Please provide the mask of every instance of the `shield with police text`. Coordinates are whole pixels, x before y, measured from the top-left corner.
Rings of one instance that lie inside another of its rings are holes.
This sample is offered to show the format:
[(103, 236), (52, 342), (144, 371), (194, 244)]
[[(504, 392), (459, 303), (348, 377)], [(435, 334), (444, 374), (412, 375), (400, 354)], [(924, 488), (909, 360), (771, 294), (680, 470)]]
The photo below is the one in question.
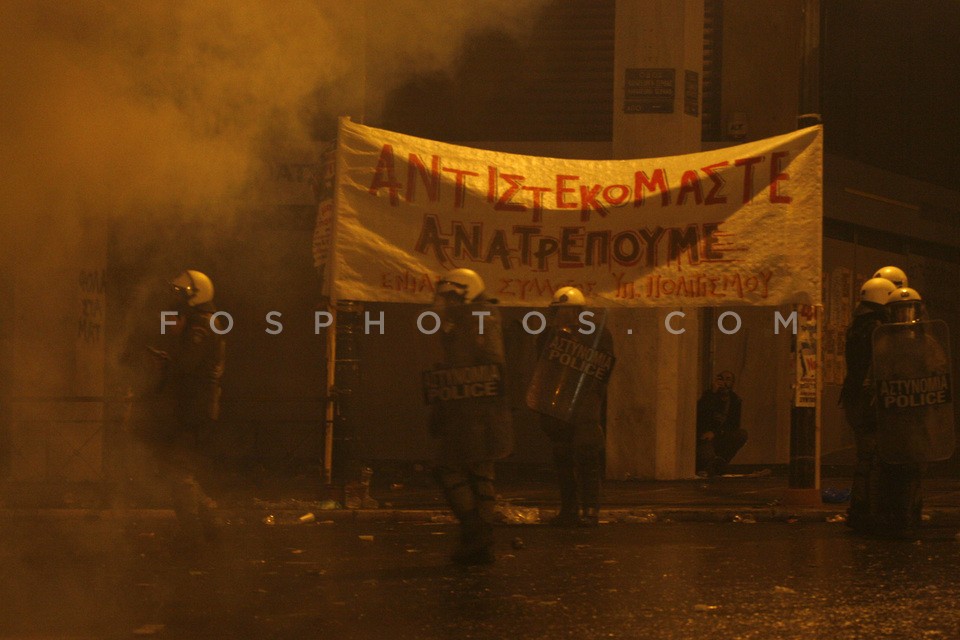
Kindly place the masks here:
[[(597, 348), (593, 335), (584, 336), (569, 328), (564, 327), (556, 331), (549, 337), (536, 365), (526, 395), (526, 405), (533, 410), (566, 422), (571, 422), (576, 418), (580, 400), (588, 396), (596, 386), (607, 381), (615, 360), (612, 354)], [(593, 333), (599, 335), (599, 330)]]
[(435, 404), (498, 396), (503, 395), (503, 379), (501, 365), (497, 363), (491, 363), (451, 368), (437, 369), (423, 372), (422, 376), (424, 400), (428, 404)]
[(885, 463), (933, 462), (947, 459), (952, 455), (955, 445), (953, 394), (948, 327), (943, 321), (914, 322), (879, 325), (873, 335), (873, 377), (876, 393), (878, 424), (878, 454)]

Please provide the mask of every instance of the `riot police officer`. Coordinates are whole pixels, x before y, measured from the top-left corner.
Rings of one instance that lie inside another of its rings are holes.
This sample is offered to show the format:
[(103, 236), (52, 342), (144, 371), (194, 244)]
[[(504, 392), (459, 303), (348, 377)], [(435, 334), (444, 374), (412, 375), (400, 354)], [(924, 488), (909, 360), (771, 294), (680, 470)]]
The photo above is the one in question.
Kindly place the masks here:
[(597, 336), (583, 335), (579, 329), (590, 330), (589, 326), (581, 323), (581, 314), (586, 306), (583, 293), (574, 286), (559, 288), (554, 294), (550, 307), (551, 332), (543, 334), (540, 341), (541, 359), (551, 360), (549, 352), (560, 331), (572, 337), (583, 336), (595, 352), (602, 352), (612, 365), (605, 368), (602, 380), (593, 381), (585, 375), (583, 381), (589, 380), (589, 384), (573, 383), (550, 391), (555, 394), (568, 395), (582, 391), (569, 415), (562, 418), (545, 413), (540, 416), (540, 425), (552, 443), (554, 464), (558, 480), (560, 496), (560, 511), (549, 523), (554, 526), (594, 526), (598, 524), (601, 498), (601, 460), (604, 444), (603, 426), (607, 381), (612, 366), (613, 340), (608, 329), (591, 321)]
[[(471, 269), (459, 268), (450, 271), (439, 280), (436, 292), (435, 309), (441, 320), (441, 343), (444, 361), (436, 370), (437, 378), (449, 381), (432, 408), (429, 431), (439, 442), (435, 477), (452, 511), (459, 521), (461, 531), (460, 544), (451, 558), (461, 564), (486, 564), (495, 561), (493, 528), (496, 495), (494, 487), (495, 461), (504, 458), (512, 451), (513, 439), (509, 407), (504, 393), (502, 376), (505, 359), (500, 315), (492, 300), (485, 293), (483, 279)], [(465, 375), (487, 376), (484, 380), (471, 380), (471, 384), (461, 384)]]
[(877, 270), (873, 277), (886, 279), (893, 283), (896, 288), (903, 288), (908, 287), (908, 278), (904, 271), (898, 267), (894, 266), (886, 266)]
[(177, 275), (170, 283), (177, 315), (173, 348), (169, 351), (152, 350), (162, 366), (159, 392), (172, 414), (156, 421), (147, 439), (158, 459), (162, 475), (169, 485), (184, 542), (197, 543), (202, 536), (210, 540), (216, 537), (221, 524), (216, 502), (207, 495), (195, 476), (202, 461), (198, 449), (198, 441), (205, 433), (210, 424), (219, 418), (221, 383), (225, 361), (225, 342), (221, 333), (225, 329), (213, 305), (214, 287), (209, 277), (197, 270), (186, 270)]
[(841, 391), (840, 400), (847, 421), (854, 433), (857, 457), (847, 521), (847, 525), (859, 532), (869, 532), (874, 528), (877, 516), (878, 481), (877, 470), (876, 431), (877, 427), (875, 397), (869, 373), (872, 363), (872, 336), (875, 329), (887, 320), (887, 310), (885, 306), (889, 294), (897, 288), (889, 279), (878, 276), (864, 282), (860, 288), (859, 299), (851, 325), (847, 328), (845, 346), (846, 372)]
[[(950, 362), (944, 346), (947, 342), (945, 323), (923, 321), (925, 315), (921, 296), (912, 288), (902, 287), (890, 292), (887, 299), (888, 323), (876, 330), (873, 337), (873, 375), (877, 392), (878, 423), (877, 430), (877, 515), (873, 532), (880, 535), (912, 539), (917, 536), (921, 520), (922, 503), (921, 484), (922, 463), (946, 459), (953, 453), (955, 435), (949, 382)], [(942, 342), (935, 337), (942, 326)]]

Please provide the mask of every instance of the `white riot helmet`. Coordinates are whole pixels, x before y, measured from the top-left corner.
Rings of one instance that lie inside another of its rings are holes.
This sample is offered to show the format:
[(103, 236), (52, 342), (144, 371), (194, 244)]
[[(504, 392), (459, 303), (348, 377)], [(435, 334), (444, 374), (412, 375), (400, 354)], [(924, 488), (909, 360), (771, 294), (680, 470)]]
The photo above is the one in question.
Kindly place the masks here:
[(887, 266), (880, 269), (874, 274), (873, 278), (883, 278), (888, 280), (894, 284), (898, 288), (903, 288), (908, 287), (908, 278), (904, 271), (897, 267), (893, 266)]
[(170, 283), (173, 291), (191, 307), (200, 305), (212, 301), (214, 294), (213, 282), (204, 273), (194, 270), (185, 270), (172, 279)]
[(450, 271), (439, 280), (436, 292), (437, 296), (453, 295), (460, 298), (463, 304), (472, 302), (484, 292), (485, 286), (481, 277), (474, 270), (463, 268), (458, 268)]
[(860, 301), (873, 303), (879, 305), (883, 305), (887, 303), (890, 293), (896, 290), (896, 285), (886, 278), (878, 277), (874, 277), (864, 282), (860, 289)]
[(566, 286), (559, 289), (554, 293), (551, 306), (574, 306), (581, 307), (585, 305), (585, 297), (579, 289), (571, 286)]
[(894, 290), (890, 293), (886, 304), (890, 309), (890, 317), (892, 322), (897, 323), (912, 323), (920, 321), (922, 313), (922, 299), (920, 295), (916, 290), (907, 287), (903, 287)]

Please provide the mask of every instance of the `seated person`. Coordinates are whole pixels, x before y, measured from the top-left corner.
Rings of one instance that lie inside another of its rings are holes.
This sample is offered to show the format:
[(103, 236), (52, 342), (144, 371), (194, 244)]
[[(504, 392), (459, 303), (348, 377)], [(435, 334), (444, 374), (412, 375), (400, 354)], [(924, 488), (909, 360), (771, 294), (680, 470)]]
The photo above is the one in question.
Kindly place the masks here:
[(733, 390), (735, 375), (729, 371), (722, 371), (715, 377), (713, 389), (705, 391), (697, 403), (697, 475), (713, 476), (723, 473), (725, 468), (748, 439), (747, 433), (740, 427), (741, 413), (741, 399)]

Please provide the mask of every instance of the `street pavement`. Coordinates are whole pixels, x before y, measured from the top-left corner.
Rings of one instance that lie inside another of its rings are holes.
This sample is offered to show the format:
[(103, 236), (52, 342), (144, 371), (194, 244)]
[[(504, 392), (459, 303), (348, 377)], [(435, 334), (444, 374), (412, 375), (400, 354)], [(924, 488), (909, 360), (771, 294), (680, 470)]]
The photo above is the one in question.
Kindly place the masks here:
[[(899, 640), (960, 637), (959, 583), (954, 578), (960, 566), (960, 481), (948, 476), (924, 479), (924, 521), (919, 542), (860, 538), (843, 525), (846, 503), (792, 504), (784, 475), (735, 475), (707, 480), (605, 482), (602, 527), (566, 531), (542, 525), (557, 509), (557, 488), (548, 480), (506, 475), (499, 480), (498, 561), (491, 567), (458, 568), (448, 561), (458, 528), (426, 472), (382, 478), (373, 486), (378, 509), (342, 509), (313, 476), (256, 482), (228, 476), (208, 482), (228, 521), (221, 541), (195, 548), (179, 545), (175, 518), (159, 487), (155, 496), (127, 491), (75, 493), (39, 501), (22, 487), (5, 487), (0, 526), (0, 638), (335, 638), (339, 640), (389, 638), (690, 638), (889, 638)], [(826, 475), (823, 495), (843, 497), (850, 477)]]
[[(821, 499), (813, 503), (796, 503), (788, 490), (786, 478), (775, 476), (745, 477), (741, 473), (708, 480), (646, 481), (604, 482), (602, 518), (607, 523), (692, 522), (734, 522), (744, 519), (761, 522), (835, 522), (844, 519), (848, 502), (824, 502), (822, 496), (844, 498), (850, 487), (850, 478), (827, 478), (822, 484)], [(265, 514), (273, 514), (279, 522), (291, 523), (304, 514), (311, 513), (322, 520), (440, 521), (451, 516), (435, 486), (422, 484), (412, 486), (381, 487), (371, 495), (379, 501), (379, 509), (329, 510), (335, 501), (288, 497), (269, 490), (251, 501), (234, 501), (233, 505), (252, 504)], [(556, 513), (559, 505), (557, 488), (552, 483), (525, 480), (497, 483), (499, 509), (502, 522), (509, 524), (527, 524), (545, 522)], [(924, 517), (926, 522), (939, 526), (960, 526), (960, 482), (949, 478), (926, 479), (924, 486)]]
[(175, 544), (175, 523), (129, 511), (106, 517), (24, 517), (0, 522), (0, 638), (334, 638), (338, 640), (618, 638), (695, 640), (829, 638), (836, 640), (875, 638), (905, 640), (960, 637), (960, 584), (954, 579), (960, 567), (956, 529), (926, 526), (919, 542), (859, 538), (838, 522), (705, 522), (638, 524), (570, 530), (540, 525), (501, 526), (496, 529), (498, 561), (492, 566), (460, 568), (447, 560), (458, 529), (450, 523), (329, 520), (285, 526), (244, 519), (232, 521), (220, 542), (187, 551)]
[[(603, 489), (603, 519), (609, 523), (688, 522), (730, 522), (744, 518), (761, 522), (834, 521), (843, 517), (849, 503), (823, 501), (796, 503), (784, 475), (751, 472), (709, 479), (605, 481)], [(276, 524), (296, 524), (301, 516), (312, 513), (317, 520), (435, 521), (451, 518), (442, 497), (426, 471), (399, 478), (384, 478), (375, 484), (371, 495), (379, 502), (378, 509), (343, 509), (343, 494), (324, 488), (317, 477), (283, 478), (252, 483), (246, 478), (222, 476), (205, 484), (229, 517), (251, 520), (273, 516)], [(162, 486), (153, 486), (152, 490), (131, 495), (118, 490), (109, 495), (99, 492), (40, 500), (27, 488), (7, 487), (5, 505), (0, 501), (0, 514), (9, 519), (24, 515), (41, 515), (52, 518), (77, 517), (112, 517), (116, 507), (138, 511), (143, 517), (174, 518)], [(558, 489), (548, 478), (513, 477), (499, 478), (496, 485), (502, 522), (510, 524), (535, 523), (548, 520), (558, 509)], [(925, 478), (923, 484), (925, 521), (935, 526), (960, 526), (960, 478), (951, 475)], [(833, 475), (822, 478), (820, 496), (844, 498), (852, 483), (849, 476)]]

